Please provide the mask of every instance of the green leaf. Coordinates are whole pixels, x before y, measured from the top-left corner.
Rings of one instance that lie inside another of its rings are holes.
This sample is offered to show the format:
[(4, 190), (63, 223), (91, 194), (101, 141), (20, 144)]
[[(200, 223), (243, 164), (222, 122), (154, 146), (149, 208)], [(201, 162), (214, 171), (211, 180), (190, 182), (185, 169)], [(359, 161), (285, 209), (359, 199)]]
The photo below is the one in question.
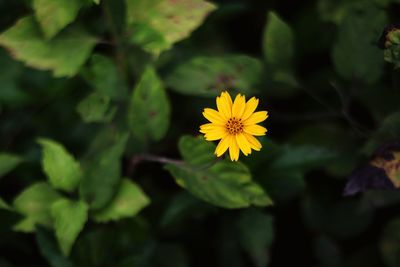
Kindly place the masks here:
[(16, 155), (5, 153), (0, 153), (0, 177), (4, 176), (4, 175), (13, 170), (16, 166), (22, 162), (22, 158)]
[(190, 165), (194, 167), (201, 168), (209, 167), (210, 166), (217, 161), (214, 152), (216, 147), (210, 142), (205, 142), (202, 137), (193, 138), (192, 136), (182, 136), (179, 140), (178, 146), (181, 154), (184, 160)]
[(128, 32), (132, 32), (131, 41), (136, 44), (141, 45), (143, 49), (156, 55), (167, 49), (171, 48), (173, 44), (186, 38), (199, 26), (201, 25), (207, 15), (214, 10), (217, 6), (202, 0), (126, 0), (127, 12)]
[(54, 226), (57, 239), (62, 252), (65, 256), (69, 255), (72, 247), (77, 237), (82, 230), (87, 220), (88, 216), (88, 207), (86, 203), (82, 201), (73, 201), (66, 199), (60, 199), (52, 205), (51, 210), (51, 214), (54, 220)]
[(67, 192), (72, 192), (76, 189), (80, 182), (82, 175), (82, 173), (79, 162), (77, 162), (71, 154), (60, 144), (52, 140), (46, 139), (39, 139), (38, 142), (42, 146), (43, 152), (42, 167), (48, 178), (50, 183), (54, 188), (66, 191)]
[(265, 29), (263, 39), (263, 51), (267, 62), (271, 65), (275, 67), (286, 69), (291, 68), (294, 54), (294, 37), (291, 29), (277, 14), (273, 12), (268, 12), (268, 23)]
[(18, 231), (27, 232), (33, 232), (35, 229), (35, 225), (38, 224), (49, 227), (51, 227), (53, 223), (50, 213), (50, 208), (53, 203), (62, 197), (46, 183), (40, 182), (32, 185), (27, 188), (21, 193), (17, 197), (14, 201), (13, 205), (16, 211), (26, 216), (25, 218), (16, 225), (15, 225), (14, 229)]
[(347, 14), (340, 26), (337, 41), (334, 45), (332, 56), (336, 71), (344, 78), (348, 80), (359, 79), (370, 84), (375, 82), (381, 77), (384, 60), (382, 55), (382, 51), (375, 44), (380, 32), (384, 27), (387, 21), (385, 12), (374, 7), (369, 7), (362, 11), (358, 10)]
[(80, 9), (84, 4), (84, 0), (33, 0), (33, 8), (35, 12), (36, 19), (37, 19), (47, 39), (51, 39), (53, 37), (61, 30), (69, 24), (74, 21)]
[(299, 84), (293, 70), (294, 46), (294, 35), (290, 26), (283, 21), (275, 12), (269, 12), (267, 16), (267, 22), (263, 36), (263, 49), (264, 57), (267, 63), (268, 73), (267, 80), (269, 83), (268, 88), (269, 86), (268, 94), (276, 96), (286, 96), (294, 93)]
[(58, 247), (57, 241), (54, 236), (51, 232), (41, 227), (36, 227), (36, 241), (38, 245), (40, 252), (43, 256), (49, 262), (50, 266), (55, 267), (74, 267), (71, 261), (61, 254), (61, 252)]
[(79, 103), (76, 108), (82, 119), (85, 123), (102, 122), (110, 122), (113, 118), (117, 110), (116, 107), (110, 107), (110, 99), (108, 96), (102, 95), (98, 93), (92, 93), (81, 101)]
[(171, 72), (166, 78), (166, 85), (175, 91), (184, 94), (202, 96), (214, 96), (218, 95), (223, 91), (229, 89), (236, 89), (241, 93), (250, 95), (255, 93), (258, 85), (262, 76), (263, 70), (262, 63), (258, 60), (254, 58), (242, 55), (233, 55), (221, 57), (196, 57), (180, 65)]
[[(226, 160), (218, 162), (210, 167), (197, 168), (197, 162), (201, 161), (196, 160), (196, 158), (203, 158), (207, 150), (197, 149), (191, 153), (187, 149), (181, 146), (181, 154), (186, 155), (186, 159), (190, 162), (196, 162), (194, 166), (188, 163), (175, 165), (167, 164), (166, 169), (170, 171), (177, 184), (186, 189), (194, 195), (205, 201), (224, 208), (241, 208), (251, 206), (249, 205), (264, 206), (271, 205), (272, 201), (266, 194), (262, 188), (252, 180), (250, 172), (246, 166), (238, 162), (231, 162)], [(202, 143), (208, 147), (207, 141), (197, 138), (191, 137), (195, 142)], [(190, 137), (183, 137), (186, 139)]]
[(104, 149), (99, 154), (89, 166), (83, 177), (80, 187), (80, 193), (93, 210), (98, 210), (104, 207), (111, 202), (118, 189), (121, 177), (121, 158), (125, 148), (128, 138), (128, 134), (122, 134), (114, 144)]
[(337, 157), (337, 154), (331, 151), (326, 148), (312, 145), (290, 146), (288, 145), (284, 147), (279, 156), (276, 157), (271, 164), (271, 167), (276, 170), (283, 170), (285, 171), (289, 170), (304, 171), (317, 167), (321, 166), (333, 160)]
[(29, 66), (43, 70), (52, 70), (55, 77), (73, 76), (77, 73), (88, 57), (95, 44), (96, 40), (85, 33), (80, 31), (71, 32), (73, 31), (66, 32), (49, 41), (43, 40), (39, 29), (35, 22), (33, 17), (24, 17), (13, 26), (0, 35), (0, 44), (9, 50), (13, 57), (18, 60), (22, 61)]
[(263, 267), (268, 265), (269, 260), (269, 256), (268, 249), (271, 245), (274, 238), (273, 219), (271, 216), (265, 214), (255, 210), (247, 210), (241, 214), (238, 224), (240, 242), (244, 250), (249, 254), (256, 266)]
[(125, 98), (127, 93), (126, 88), (122, 81), (122, 76), (121, 78), (115, 63), (109, 57), (103, 56), (99, 54), (95, 54), (91, 56), (88, 68), (84, 69), (83, 75), (87, 82), (91, 84), (99, 94), (106, 96), (112, 99), (121, 99)]
[(134, 216), (150, 203), (150, 199), (148, 197), (137, 184), (133, 182), (128, 179), (123, 179), (121, 183), (118, 191), (111, 203), (104, 208), (94, 213), (94, 219), (98, 222), (107, 222), (113, 220), (117, 220)]
[(170, 118), (170, 103), (161, 81), (152, 67), (147, 67), (138, 83), (134, 89), (131, 97), (128, 117), (128, 121), (131, 130), (134, 136), (141, 140), (145, 140), (149, 137), (154, 140), (157, 141), (163, 138), (168, 130)]

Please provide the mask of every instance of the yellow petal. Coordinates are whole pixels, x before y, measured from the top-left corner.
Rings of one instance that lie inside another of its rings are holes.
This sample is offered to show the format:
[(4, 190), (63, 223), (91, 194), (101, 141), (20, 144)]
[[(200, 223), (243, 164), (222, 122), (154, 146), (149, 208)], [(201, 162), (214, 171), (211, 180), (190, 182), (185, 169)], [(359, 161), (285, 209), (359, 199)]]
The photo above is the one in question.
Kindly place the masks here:
[(268, 112), (266, 111), (260, 111), (252, 114), (249, 118), (244, 121), (243, 122), (244, 125), (248, 125), (255, 124), (259, 123), (267, 119), (268, 117)]
[(231, 107), (227, 101), (226, 99), (221, 96), (222, 97), (217, 97), (216, 100), (218, 110), (224, 117), (227, 121), (231, 116)]
[(262, 146), (260, 142), (253, 136), (249, 134), (245, 133), (243, 133), (250, 145), (252, 149), (257, 150), (255, 151), (260, 151), (260, 150)]
[(237, 119), (241, 118), (246, 106), (245, 99), (245, 97), (238, 94), (235, 98), (235, 100), (232, 107), (232, 117), (239, 118)]
[(227, 91), (225, 91), (221, 93), (221, 98), (225, 99), (225, 100), (228, 104), (231, 110), (233, 104), (232, 99), (230, 95)]
[(225, 131), (225, 127), (221, 125), (219, 125), (212, 123), (206, 123), (208, 124), (204, 124), (200, 126), (200, 132), (202, 133), (206, 133), (210, 131), (221, 130)]
[(211, 122), (220, 125), (224, 125), (226, 121), (225, 120), (221, 114), (217, 111), (213, 109), (209, 108), (205, 108), (203, 114), (204, 117)]
[(231, 161), (237, 161), (239, 157), (239, 148), (237, 142), (235, 138), (231, 138), (231, 141), (229, 145), (229, 149), (230, 157)]
[(264, 136), (267, 131), (267, 129), (261, 126), (257, 125), (245, 125), (244, 127), (244, 131), (249, 134), (251, 135), (260, 136)]
[(205, 139), (208, 141), (213, 141), (221, 139), (227, 135), (226, 131), (218, 130), (215, 130), (211, 131), (207, 131), (205, 134)]
[(219, 157), (223, 154), (224, 154), (227, 149), (228, 149), (231, 142), (232, 136), (230, 135), (228, 135), (221, 139), (221, 140), (217, 146), (215, 152), (215, 154)]
[(251, 99), (247, 101), (246, 106), (244, 112), (242, 116), (242, 120), (245, 120), (251, 116), (252, 114), (256, 109), (258, 105), (259, 101), (257, 98), (253, 97)]
[(247, 155), (251, 153), (251, 148), (249, 143), (246, 138), (243, 134), (240, 134), (236, 135), (236, 140), (238, 145), (240, 149), (243, 153), (243, 154), (247, 156)]

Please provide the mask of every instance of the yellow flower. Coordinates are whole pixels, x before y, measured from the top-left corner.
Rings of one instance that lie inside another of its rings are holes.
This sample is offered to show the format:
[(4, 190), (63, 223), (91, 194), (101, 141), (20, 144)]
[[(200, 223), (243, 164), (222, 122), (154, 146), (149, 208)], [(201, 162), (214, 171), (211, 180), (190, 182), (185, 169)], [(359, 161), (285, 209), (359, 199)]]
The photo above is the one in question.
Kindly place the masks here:
[(258, 140), (254, 136), (264, 136), (268, 129), (256, 124), (268, 119), (268, 111), (262, 111), (254, 112), (258, 105), (259, 100), (253, 96), (246, 104), (245, 96), (238, 94), (233, 102), (228, 92), (224, 91), (220, 96), (216, 98), (216, 102), (218, 111), (210, 108), (205, 108), (203, 114), (204, 117), (211, 122), (200, 126), (200, 132), (204, 134), (207, 141), (211, 141), (220, 140), (214, 153), (219, 157), (229, 148), (230, 159), (233, 161), (238, 161), (240, 149), (246, 156), (250, 154), (252, 149), (259, 151), (262, 146)]

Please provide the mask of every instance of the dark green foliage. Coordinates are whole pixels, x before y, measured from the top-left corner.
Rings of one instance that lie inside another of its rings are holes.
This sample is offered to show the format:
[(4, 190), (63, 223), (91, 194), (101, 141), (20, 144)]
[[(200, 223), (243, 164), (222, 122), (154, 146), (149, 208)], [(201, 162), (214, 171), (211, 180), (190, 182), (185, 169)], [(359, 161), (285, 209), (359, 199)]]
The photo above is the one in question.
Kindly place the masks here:
[[(0, 266), (55, 267), (279, 267), (283, 266), (348, 267), (400, 267), (400, 223), (399, 219), (400, 191), (400, 72), (400, 0), (352, 0), (278, 1), (252, 0), (0, 0)], [(268, 110), (269, 118), (260, 124), (268, 129), (267, 135), (258, 138), (263, 148), (233, 163), (226, 154), (217, 159), (215, 152), (217, 142), (207, 142), (199, 131), (200, 125), (207, 123), (202, 114), (204, 108), (216, 108), (216, 97), (223, 91), (260, 99), (257, 111)]]

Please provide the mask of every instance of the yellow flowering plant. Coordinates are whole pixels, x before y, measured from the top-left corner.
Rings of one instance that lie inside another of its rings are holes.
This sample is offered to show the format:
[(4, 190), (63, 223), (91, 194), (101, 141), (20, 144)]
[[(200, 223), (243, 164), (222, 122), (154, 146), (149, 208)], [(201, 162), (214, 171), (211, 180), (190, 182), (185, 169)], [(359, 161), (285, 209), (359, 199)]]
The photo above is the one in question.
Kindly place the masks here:
[(268, 130), (262, 126), (257, 124), (262, 122), (268, 118), (268, 111), (255, 111), (259, 103), (259, 99), (252, 97), (246, 102), (245, 95), (237, 94), (233, 102), (229, 92), (224, 91), (216, 99), (217, 110), (210, 108), (204, 108), (203, 116), (211, 123), (204, 124), (200, 126), (200, 131), (204, 136), (207, 141), (213, 141), (220, 140), (215, 150), (216, 157), (221, 157), (229, 148), (229, 153), (231, 161), (237, 161), (241, 150), (245, 156), (251, 154), (252, 150), (259, 151), (263, 145), (253, 136), (264, 136)]

